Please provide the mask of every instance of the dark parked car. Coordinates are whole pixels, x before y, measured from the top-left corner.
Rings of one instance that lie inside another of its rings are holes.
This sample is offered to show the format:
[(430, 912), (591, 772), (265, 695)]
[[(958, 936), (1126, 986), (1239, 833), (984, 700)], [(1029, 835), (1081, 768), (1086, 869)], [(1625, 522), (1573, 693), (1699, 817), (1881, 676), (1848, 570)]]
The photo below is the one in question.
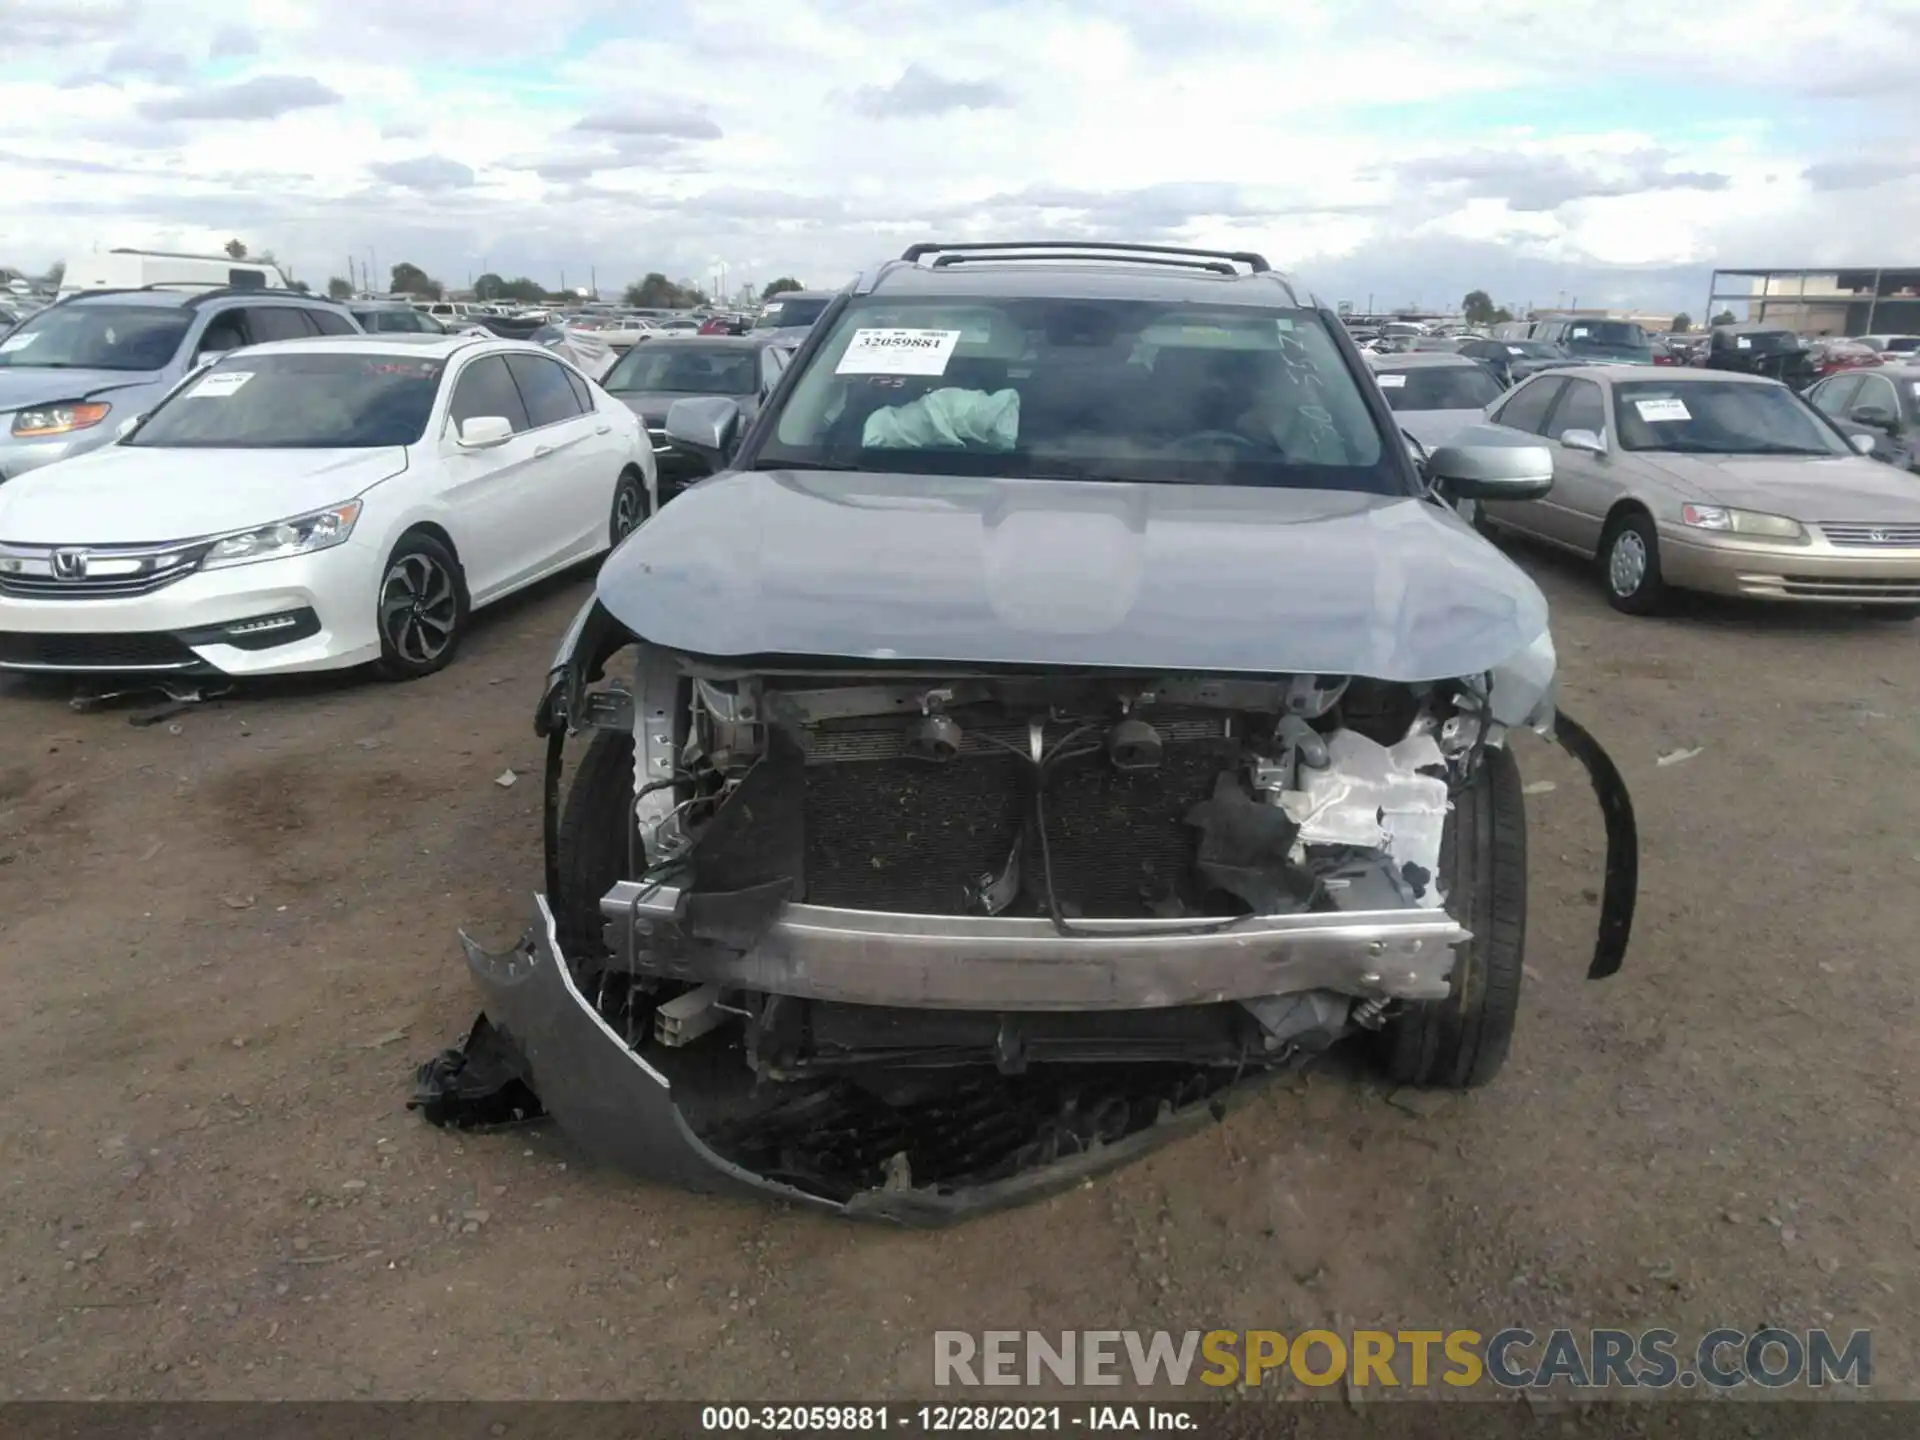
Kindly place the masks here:
[(1457, 352), (1480, 361), (1489, 367), (1504, 389), (1543, 369), (1582, 364), (1556, 345), (1544, 341), (1526, 340), (1471, 339), (1461, 343)]
[(602, 379), (602, 386), (641, 417), (653, 442), (662, 502), (708, 473), (708, 463), (697, 454), (674, 446), (666, 434), (667, 413), (673, 402), (693, 397), (726, 397), (738, 405), (742, 416), (750, 420), (772, 389), (793, 353), (793, 342), (762, 335), (740, 337), (683, 335), (653, 340), (629, 350)]
[(1757, 375), (1782, 381), (1795, 390), (1804, 390), (1819, 377), (1819, 371), (1805, 344), (1796, 333), (1778, 325), (1756, 324), (1717, 326), (1711, 331), (1701, 364), (1705, 368)]
[(1651, 338), (1646, 330), (1635, 322), (1595, 318), (1568, 317), (1536, 321), (1529, 338), (1558, 346), (1566, 354), (1583, 363), (1606, 363), (1652, 365), (1654, 360)]
[(755, 333), (770, 333), (787, 332), (790, 338), (803, 338), (828, 307), (834, 297), (831, 292), (790, 291), (778, 294), (764, 304), (752, 328)]
[(1865, 435), (1873, 440), (1873, 457), (1903, 468), (1920, 472), (1920, 365), (1894, 364), (1868, 370), (1837, 373), (1819, 381), (1808, 390), (1806, 398), (1850, 435)]
[[(1252, 254), (1059, 243), (914, 247), (851, 284), (756, 420), (733, 397), (677, 400), (666, 431), (718, 472), (642, 525), (609, 559), (558, 652), (536, 723), (549, 740), (547, 888), (525, 941), (498, 955), (467, 943), (486, 1012), (464, 1049), (428, 1067), (416, 1102), (446, 1121), (470, 1105), (545, 1110), (592, 1155), (688, 1185), (750, 1188), (809, 1207), (910, 1222), (938, 1222), (1058, 1189), (1216, 1119), (1243, 1089), (1352, 1033), (1370, 1039), (1397, 1082), (1460, 1088), (1491, 1079), (1509, 1047), (1521, 986), (1527, 863), (1516, 729), (1549, 731), (1589, 765), (1609, 820), (1603, 941), (1586, 973), (1611, 974), (1625, 946), (1634, 883), (1631, 805), (1612, 765), (1555, 703), (1546, 601), (1525, 574), (1456, 515), (1448, 499), (1545, 494), (1552, 464), (1539, 440), (1482, 429), (1415, 462), (1336, 314)], [(591, 734), (560, 802), (566, 735)]]

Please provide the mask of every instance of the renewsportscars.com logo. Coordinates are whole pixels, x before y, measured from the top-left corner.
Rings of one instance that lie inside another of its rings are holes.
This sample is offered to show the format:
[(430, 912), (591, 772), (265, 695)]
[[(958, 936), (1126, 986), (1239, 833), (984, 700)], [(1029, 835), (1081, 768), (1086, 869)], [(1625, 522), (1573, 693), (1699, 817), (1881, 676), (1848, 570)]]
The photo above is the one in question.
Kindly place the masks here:
[(1436, 1383), (1463, 1389), (1488, 1382), (1503, 1389), (1525, 1389), (1561, 1384), (1583, 1389), (1670, 1389), (1852, 1385), (1864, 1389), (1872, 1384), (1872, 1333), (1854, 1329), (1841, 1340), (1825, 1329), (1710, 1329), (1689, 1346), (1671, 1329), (1555, 1329), (1542, 1336), (1517, 1326), (1486, 1335), (1474, 1330), (1307, 1330), (1291, 1335), (1278, 1331), (937, 1331), (934, 1336), (934, 1379), (936, 1386), (1187, 1386), (1259, 1386), (1268, 1376), (1289, 1377), (1308, 1386), (1421, 1387)]

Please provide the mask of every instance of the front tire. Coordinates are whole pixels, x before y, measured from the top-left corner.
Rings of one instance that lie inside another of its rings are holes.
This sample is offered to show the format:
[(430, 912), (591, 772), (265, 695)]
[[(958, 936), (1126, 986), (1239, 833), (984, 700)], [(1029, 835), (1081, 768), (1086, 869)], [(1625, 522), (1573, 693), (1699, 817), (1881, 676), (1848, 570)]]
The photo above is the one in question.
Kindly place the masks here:
[(651, 517), (652, 507), (643, 476), (638, 470), (628, 468), (621, 472), (611, 506), (609, 521), (609, 549), (616, 548), (635, 529)]
[(377, 599), (376, 621), (381, 643), (381, 656), (372, 666), (377, 674), (390, 681), (416, 680), (444, 668), (455, 657), (469, 618), (469, 601), (460, 565), (449, 548), (430, 534), (414, 533), (402, 537), (387, 561)]
[(1652, 518), (1642, 512), (1626, 511), (1609, 526), (1600, 548), (1601, 570), (1610, 605), (1624, 613), (1644, 616), (1659, 613), (1667, 604), (1669, 593), (1662, 577), (1658, 540)]
[(1412, 1004), (1388, 1022), (1379, 1036), (1381, 1058), (1389, 1078), (1398, 1084), (1455, 1089), (1474, 1088), (1492, 1080), (1507, 1056), (1518, 1013), (1526, 926), (1527, 882), (1525, 811), (1519, 770), (1509, 749), (1487, 749), (1479, 773), (1456, 799), (1443, 834), (1439, 869), (1447, 910), (1473, 934), (1457, 951), (1448, 998)]
[(596, 730), (575, 770), (558, 825), (556, 851), (557, 893), (549, 898), (562, 951), (572, 960), (591, 961), (607, 956), (600, 900), (615, 883), (627, 877), (633, 836), (634, 738), (629, 731)]

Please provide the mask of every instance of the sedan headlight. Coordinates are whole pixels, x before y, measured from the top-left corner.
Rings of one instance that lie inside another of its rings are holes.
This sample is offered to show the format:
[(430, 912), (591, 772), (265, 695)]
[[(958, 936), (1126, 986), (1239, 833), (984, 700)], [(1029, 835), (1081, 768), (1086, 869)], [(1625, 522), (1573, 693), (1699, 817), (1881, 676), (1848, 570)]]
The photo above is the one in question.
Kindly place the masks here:
[(1785, 517), (1721, 506), (1686, 504), (1682, 507), (1682, 523), (1691, 527), (1756, 537), (1805, 542), (1807, 533), (1798, 521)]
[(255, 529), (223, 536), (212, 543), (202, 562), (202, 568), (216, 568), (279, 559), (323, 550), (347, 541), (363, 505), (355, 500)]
[(98, 426), (107, 416), (112, 408), (105, 402), (63, 402), (19, 410), (15, 415), (12, 426), (12, 435), (23, 438), (42, 438), (61, 435)]

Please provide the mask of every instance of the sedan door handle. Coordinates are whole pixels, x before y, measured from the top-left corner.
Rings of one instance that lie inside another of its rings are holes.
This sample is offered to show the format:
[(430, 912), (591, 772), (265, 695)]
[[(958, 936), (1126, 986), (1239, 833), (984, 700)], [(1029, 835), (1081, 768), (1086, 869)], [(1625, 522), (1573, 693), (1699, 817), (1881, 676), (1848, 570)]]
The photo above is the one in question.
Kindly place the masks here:
[(551, 454), (555, 447), (549, 444), (537, 446), (534, 452), (535, 458), (541, 458)]
[(596, 427), (596, 434), (601, 435), (609, 434), (612, 428), (610, 424), (602, 424)]

